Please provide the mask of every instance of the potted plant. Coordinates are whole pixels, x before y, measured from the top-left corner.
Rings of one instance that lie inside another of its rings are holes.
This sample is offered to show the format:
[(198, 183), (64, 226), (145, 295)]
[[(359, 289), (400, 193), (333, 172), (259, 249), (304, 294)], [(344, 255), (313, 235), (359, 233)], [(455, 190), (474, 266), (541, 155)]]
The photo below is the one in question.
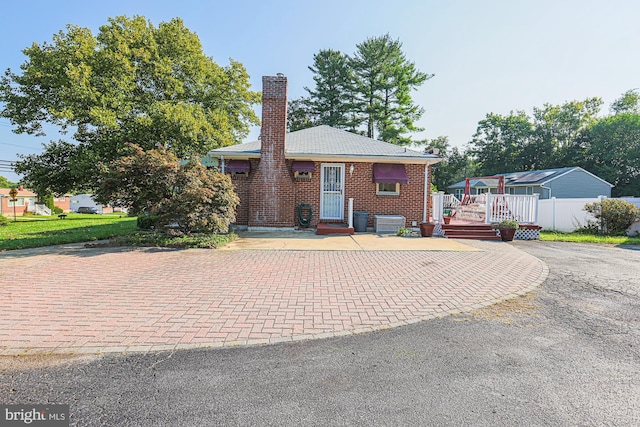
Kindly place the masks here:
[(499, 230), (502, 241), (512, 241), (519, 226), (518, 221), (511, 219), (506, 219), (493, 226)]
[(455, 216), (456, 212), (451, 210), (452, 209), (444, 209), (443, 212), (443, 221), (445, 225), (450, 224), (451, 218), (453, 218)]
[(420, 232), (422, 237), (432, 237), (435, 226), (435, 223), (429, 222), (423, 222), (421, 223), (420, 224)]

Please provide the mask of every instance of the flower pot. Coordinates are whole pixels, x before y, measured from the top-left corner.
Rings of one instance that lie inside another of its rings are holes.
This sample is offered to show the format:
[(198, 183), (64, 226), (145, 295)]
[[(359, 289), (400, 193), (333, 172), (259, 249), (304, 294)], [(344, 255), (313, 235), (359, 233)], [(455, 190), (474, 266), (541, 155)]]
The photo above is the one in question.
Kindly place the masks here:
[(443, 218), (444, 224), (446, 225), (450, 224), (451, 218), (451, 217), (446, 216), (444, 217)]
[(499, 229), (500, 231), (500, 236), (503, 242), (504, 241), (513, 241), (515, 234), (517, 230), (513, 229), (509, 228), (511, 229)]
[(436, 224), (432, 223), (421, 223), (420, 226), (421, 237), (431, 237), (433, 234), (434, 229)]

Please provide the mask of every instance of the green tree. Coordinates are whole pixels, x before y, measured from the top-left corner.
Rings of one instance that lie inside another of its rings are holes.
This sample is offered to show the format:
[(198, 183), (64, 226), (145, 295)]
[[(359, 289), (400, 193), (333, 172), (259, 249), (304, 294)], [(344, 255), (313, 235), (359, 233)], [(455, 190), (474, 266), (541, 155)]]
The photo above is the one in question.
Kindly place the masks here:
[(584, 138), (585, 156), (583, 167), (615, 186), (612, 190), (613, 197), (640, 195), (640, 114), (620, 113), (599, 120), (589, 128)]
[(424, 110), (415, 104), (411, 97), (411, 92), (416, 89), (433, 76), (421, 72), (416, 68), (414, 63), (410, 62), (402, 51), (402, 43), (398, 40), (392, 40), (388, 34), (377, 38), (370, 38), (357, 45), (357, 49), (350, 62), (355, 82), (355, 90), (356, 100), (354, 107), (365, 115), (366, 135), (371, 138), (375, 138), (375, 129), (379, 131), (379, 139), (396, 144), (407, 144), (412, 142), (405, 133), (422, 130), (414, 124), (422, 115)]
[(443, 160), (435, 164), (432, 169), (432, 182), (438, 190), (445, 191), (448, 186), (463, 180), (467, 177), (475, 176), (475, 167), (469, 154), (466, 150), (462, 150), (457, 147), (451, 147), (447, 136), (440, 136), (431, 140), (427, 140), (420, 143), (425, 145), (425, 152), (436, 148)]
[(113, 161), (108, 165), (99, 165), (102, 172), (100, 184), (95, 194), (97, 201), (114, 206), (127, 208), (134, 216), (146, 213), (159, 217), (157, 223), (162, 226), (176, 223), (184, 231), (190, 232), (195, 230), (215, 233), (226, 232), (230, 223), (235, 220), (235, 210), (239, 200), (233, 189), (233, 185), (229, 176), (206, 168), (196, 155), (182, 164), (171, 151), (162, 149), (144, 151), (140, 146), (127, 144), (126, 149), (130, 154)]
[(611, 113), (615, 115), (623, 113), (627, 113), (640, 114), (640, 94), (637, 89), (632, 89), (624, 93), (621, 97), (617, 99), (611, 104), (610, 109)]
[(524, 111), (517, 111), (505, 116), (492, 113), (488, 114), (485, 119), (481, 120), (471, 142), (470, 154), (477, 160), (478, 175), (489, 175), (519, 171), (529, 170), (531, 166), (527, 159), (523, 157), (526, 147), (531, 144), (533, 132), (533, 125)]
[(302, 97), (288, 102), (287, 115), (287, 128), (288, 132), (291, 132), (316, 126), (318, 125), (318, 117), (313, 112), (309, 104), (309, 98)]
[(319, 51), (314, 57), (314, 62), (312, 66), (308, 67), (314, 74), (313, 78), (315, 83), (315, 89), (304, 88), (310, 94), (306, 101), (312, 115), (317, 118), (316, 123), (322, 125), (326, 125), (341, 129), (354, 129), (359, 125), (358, 117), (354, 115), (353, 96), (353, 81), (352, 72), (349, 66), (349, 58), (345, 55), (338, 51), (327, 49)]
[(600, 98), (594, 97), (579, 101), (570, 101), (560, 105), (545, 104), (542, 108), (534, 108), (534, 115), (535, 139), (529, 152), (529, 156), (537, 156), (537, 161), (531, 162), (535, 169), (542, 169), (552, 167), (561, 167), (570, 166), (580, 162), (581, 154), (581, 137), (587, 128), (596, 121), (603, 102)]
[(3, 176), (0, 176), (0, 188), (9, 188), (10, 186), (9, 182), (7, 178)]
[[(220, 66), (204, 54), (197, 35), (189, 31), (178, 17), (156, 27), (141, 16), (129, 17), (121, 16), (109, 19), (95, 36), (88, 29), (70, 25), (65, 30), (54, 35), (51, 43), (34, 44), (23, 51), (27, 59), (21, 66), (21, 74), (8, 70), (0, 82), (0, 101), (4, 103), (0, 116), (10, 119), (17, 133), (44, 135), (44, 123), (58, 127), (62, 132), (73, 131), (74, 144), (59, 142), (46, 145), (43, 155), (22, 156), (15, 169), (25, 175), (25, 185), (58, 193), (96, 188), (98, 179), (95, 164), (99, 161), (109, 161), (122, 157), (125, 141), (133, 142), (148, 150), (158, 145), (169, 148), (181, 156), (203, 154), (210, 149), (237, 143), (248, 134), (250, 125), (259, 122), (252, 108), (259, 100), (259, 95), (249, 89), (249, 78), (242, 64), (232, 60), (228, 66)], [(51, 170), (60, 164), (48, 165), (45, 159), (65, 157), (69, 162), (62, 173)], [(46, 176), (56, 176), (55, 181), (45, 182)]]

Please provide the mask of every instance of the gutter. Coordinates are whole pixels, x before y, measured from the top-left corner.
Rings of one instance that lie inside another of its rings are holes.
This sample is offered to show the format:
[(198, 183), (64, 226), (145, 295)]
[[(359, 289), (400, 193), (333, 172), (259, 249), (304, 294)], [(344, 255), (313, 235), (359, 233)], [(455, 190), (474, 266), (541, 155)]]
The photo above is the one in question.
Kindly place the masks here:
[[(321, 154), (285, 154), (285, 159), (290, 160), (312, 161), (353, 162), (395, 163), (408, 164), (424, 164), (426, 165), (438, 163), (444, 159), (439, 157), (416, 157), (394, 156), (365, 156), (351, 155), (341, 156)], [(260, 153), (252, 152), (232, 152), (228, 151), (223, 154), (221, 153), (210, 152), (208, 155), (214, 158), (224, 158), (224, 156), (239, 160), (260, 159)]]

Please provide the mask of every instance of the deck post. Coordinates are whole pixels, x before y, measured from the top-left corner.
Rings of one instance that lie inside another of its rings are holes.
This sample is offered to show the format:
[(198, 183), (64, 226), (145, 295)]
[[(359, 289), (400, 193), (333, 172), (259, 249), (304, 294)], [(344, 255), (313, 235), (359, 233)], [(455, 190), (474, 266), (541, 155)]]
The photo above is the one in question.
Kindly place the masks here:
[(353, 228), (353, 198), (348, 198), (348, 228)]

